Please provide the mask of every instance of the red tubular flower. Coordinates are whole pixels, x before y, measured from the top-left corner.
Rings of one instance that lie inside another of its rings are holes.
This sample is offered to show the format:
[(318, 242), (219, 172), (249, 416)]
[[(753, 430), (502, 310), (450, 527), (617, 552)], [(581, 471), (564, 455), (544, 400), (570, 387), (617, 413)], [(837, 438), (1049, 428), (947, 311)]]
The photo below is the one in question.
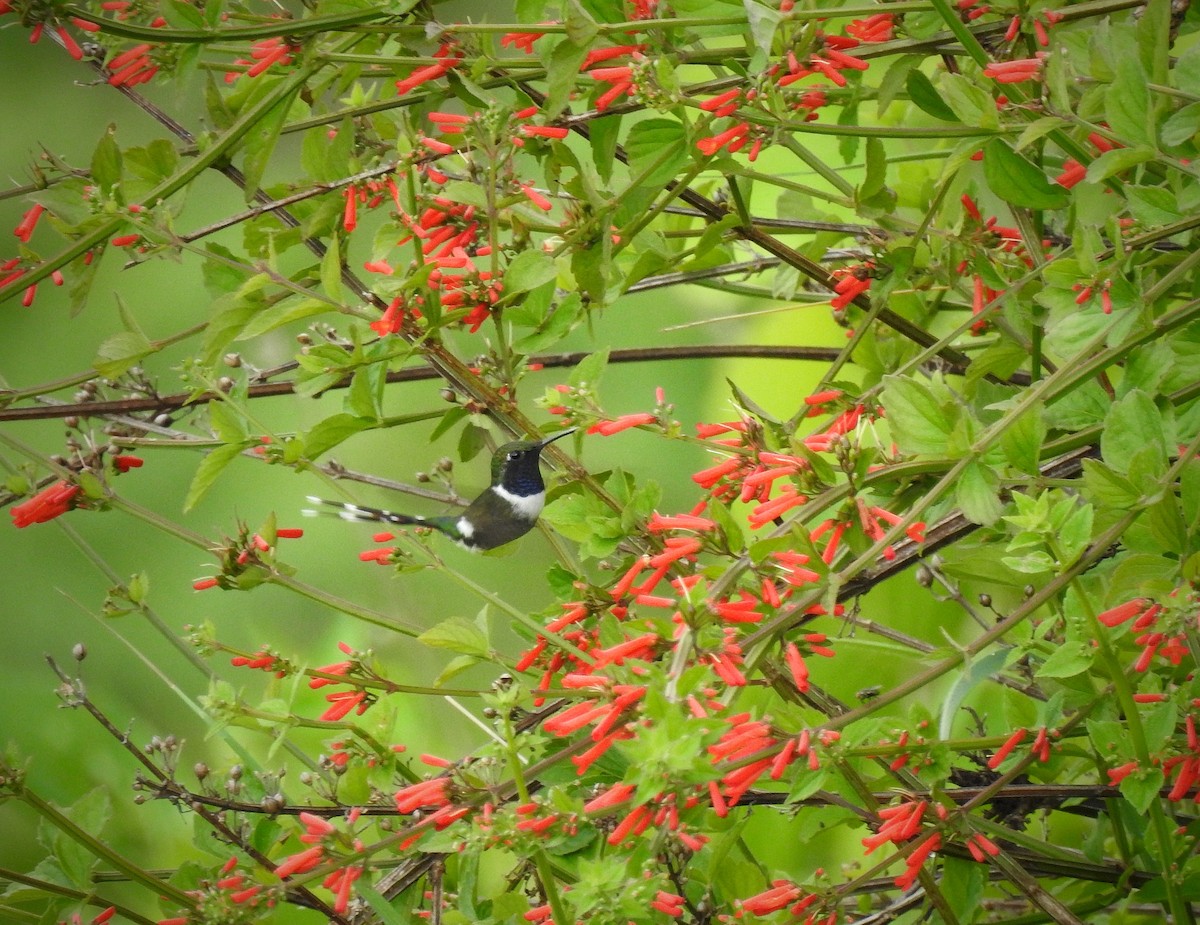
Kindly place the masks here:
[(857, 19), (848, 24), (845, 30), (847, 34), (856, 38), (863, 42), (880, 42), (892, 40), (895, 23), (894, 13), (877, 13), (862, 19)]
[(520, 50), (527, 54), (534, 54), (533, 44), (546, 34), (539, 32), (513, 32), (504, 34), (501, 38), (500, 43), (501, 47), (509, 47)]
[(113, 86), (134, 86), (149, 80), (156, 74), (158, 67), (153, 62), (148, 53), (152, 50), (153, 46), (147, 43), (142, 43), (129, 49), (113, 58), (108, 64), (110, 72), (108, 83)]
[(72, 509), (75, 505), (74, 500), (79, 491), (79, 486), (60, 480), (22, 503), (13, 507), (10, 511), (14, 527), (23, 528), (32, 524), (48, 522)]
[(1032, 58), (1018, 59), (1000, 62), (994, 62), (986, 66), (983, 72), (984, 76), (989, 77), (999, 83), (1017, 83), (1031, 80), (1040, 79), (1043, 63), (1046, 53), (1042, 52)]
[(785, 659), (794, 682), (798, 690), (803, 693), (809, 689), (809, 671), (798, 648), (794, 642), (789, 642), (785, 648)]
[(775, 880), (770, 889), (742, 900), (737, 903), (741, 910), (757, 916), (763, 916), (780, 910), (800, 899), (802, 892), (800, 888), (792, 882), (784, 880)]
[(555, 126), (548, 126), (530, 125), (526, 124), (519, 127), (523, 135), (534, 137), (543, 137), (557, 139), (563, 139), (569, 136), (569, 129), (565, 127)]
[(446, 792), (447, 778), (439, 777), (416, 783), (397, 791), (394, 796), (397, 812), (404, 814), (408, 814), (419, 808), (448, 806), (449, 802)]
[(439, 78), (455, 67), (459, 60), (458, 56), (450, 56), (451, 45), (442, 44), (435, 56), (443, 59), (437, 63), (417, 68), (408, 77), (396, 82), (398, 95), (402, 96), (411, 90), (423, 84)]
[(46, 208), (40, 204), (33, 204), (24, 214), (21, 221), (14, 230), (14, 234), (18, 239), (24, 243), (28, 243), (40, 217)]
[(832, 308), (836, 311), (844, 310), (846, 306), (861, 294), (869, 290), (872, 281), (869, 272), (871, 268), (871, 264), (865, 264), (859, 267), (850, 268), (840, 272), (845, 274), (833, 288), (837, 295), (830, 303)]
[(1107, 770), (1107, 775), (1109, 779), (1110, 785), (1117, 785), (1126, 777), (1138, 768), (1138, 761), (1131, 761), (1117, 767)]
[(607, 61), (627, 55), (638, 54), (647, 47), (643, 44), (632, 44), (630, 45), (622, 45), (605, 48), (595, 49), (588, 52), (581, 67), (582, 72), (587, 70), (600, 62)]
[(1016, 730), (1002, 745), (993, 755), (989, 760), (987, 764), (989, 769), (994, 770), (999, 767), (1017, 745), (1025, 739), (1028, 734), (1028, 730), (1023, 727)]
[(733, 145), (739, 141), (748, 138), (750, 127), (748, 122), (742, 121), (731, 127), (710, 137), (698, 140), (695, 146), (704, 154), (710, 157), (722, 148), (729, 146), (730, 150), (734, 150)]
[(369, 705), (365, 691), (353, 691), (335, 692), (326, 695), (326, 700), (332, 705), (320, 715), (319, 719), (323, 721), (337, 721), (342, 719), (355, 709), (360, 715)]
[(1150, 602), (1142, 598), (1136, 598), (1108, 610), (1098, 615), (1099, 622), (1105, 626), (1111, 628), (1115, 627), (1141, 613)]

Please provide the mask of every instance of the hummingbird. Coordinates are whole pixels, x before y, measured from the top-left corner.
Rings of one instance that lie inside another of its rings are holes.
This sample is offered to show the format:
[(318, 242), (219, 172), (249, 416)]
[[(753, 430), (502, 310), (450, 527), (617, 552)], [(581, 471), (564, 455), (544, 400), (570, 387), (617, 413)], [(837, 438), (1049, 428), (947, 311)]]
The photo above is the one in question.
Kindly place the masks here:
[[(337, 509), (333, 514), (348, 521), (424, 526), (440, 531), (469, 551), (485, 551), (510, 543), (531, 530), (543, 508), (545, 500), (545, 486), (539, 467), (541, 451), (549, 444), (574, 432), (576, 428), (569, 428), (539, 441), (515, 441), (499, 446), (491, 460), (491, 484), (459, 514), (426, 517), (396, 513), (380, 509), (308, 496), (307, 501)], [(320, 511), (304, 510), (307, 516), (319, 516)]]

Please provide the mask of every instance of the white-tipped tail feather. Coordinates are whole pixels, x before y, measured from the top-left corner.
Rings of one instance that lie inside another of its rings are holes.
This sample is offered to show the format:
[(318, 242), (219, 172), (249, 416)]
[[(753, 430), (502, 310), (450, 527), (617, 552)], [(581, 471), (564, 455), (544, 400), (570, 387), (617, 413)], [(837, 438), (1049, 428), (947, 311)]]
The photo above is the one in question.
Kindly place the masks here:
[(347, 502), (332, 501), (315, 496), (307, 496), (306, 500), (312, 503), (325, 505), (335, 510), (302, 509), (302, 515), (311, 517), (332, 516), (351, 522), (372, 522), (405, 525), (420, 525), (425, 523), (425, 517), (398, 514), (385, 510), (352, 504)]

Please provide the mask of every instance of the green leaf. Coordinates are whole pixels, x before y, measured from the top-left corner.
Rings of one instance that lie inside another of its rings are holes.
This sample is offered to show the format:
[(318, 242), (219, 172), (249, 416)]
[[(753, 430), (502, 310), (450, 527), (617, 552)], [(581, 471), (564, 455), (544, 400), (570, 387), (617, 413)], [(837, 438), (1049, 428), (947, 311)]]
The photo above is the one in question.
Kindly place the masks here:
[(1098, 460), (1086, 459), (1083, 462), (1085, 496), (1099, 506), (1120, 510), (1129, 508), (1136, 504), (1143, 493), (1129, 480)]
[(321, 261), (320, 270), (320, 278), (325, 293), (332, 299), (340, 302), (343, 296), (342, 279), (341, 275), (342, 267), (340, 244), (340, 237), (336, 233), (328, 238), (327, 249)]
[(1035, 475), (1039, 472), (1040, 450), (1045, 439), (1047, 430), (1043, 415), (1043, 407), (1040, 403), (1023, 410), (1002, 436), (1000, 444), (1006, 459), (1013, 467), (1026, 474)]
[(266, 309), (258, 311), (237, 336), (236, 340), (248, 340), (268, 332), (289, 323), (332, 311), (333, 307), (327, 302), (319, 299), (298, 297), (286, 299)]
[(1101, 449), (1104, 462), (1119, 474), (1129, 474), (1134, 455), (1145, 448), (1153, 448), (1153, 458), (1156, 465), (1153, 471), (1165, 471), (1167, 464), (1167, 445), (1162, 416), (1152, 399), (1143, 391), (1133, 390), (1112, 405), (1106, 418), (1101, 437)]
[(245, 151), (243, 159), (243, 171), (245, 175), (243, 190), (246, 201), (251, 203), (260, 186), (263, 175), (270, 161), (282, 129), (286, 121), (293, 103), (300, 89), (299, 84), (258, 119), (253, 127), (246, 134), (244, 140)]
[(303, 440), (305, 456), (310, 460), (315, 460), (326, 452), (352, 436), (375, 425), (375, 420), (342, 413), (331, 416), (320, 422), (305, 434)]
[(474, 656), (461, 654), (452, 658), (443, 668), (434, 681), (434, 686), (439, 687), (445, 684), (459, 674), (479, 663), (480, 659)]
[(1020, 135), (1014, 145), (1015, 151), (1021, 151), (1046, 135), (1059, 129), (1071, 126), (1068, 121), (1056, 116), (1043, 116), (1029, 123)]
[(688, 158), (688, 152), (685, 146), (686, 134), (683, 125), (677, 120), (654, 118), (636, 123), (629, 131), (625, 146), (631, 174), (640, 186), (661, 187), (671, 182)]
[(1163, 143), (1169, 146), (1181, 145), (1191, 141), (1200, 130), (1200, 102), (1188, 104), (1170, 115), (1163, 124), (1160, 130), (1160, 136)]
[(1183, 214), (1180, 210), (1178, 198), (1165, 188), (1154, 186), (1127, 186), (1123, 190), (1134, 218), (1138, 221), (1150, 226), (1164, 225), (1179, 220)]
[(210, 489), (224, 469), (244, 450), (253, 445), (250, 441), (241, 443), (228, 444), (215, 448), (202, 459), (192, 480), (183, 507), (184, 512), (191, 511)]
[(557, 268), (552, 258), (536, 247), (521, 251), (511, 262), (504, 275), (505, 293), (516, 293), (527, 292), (557, 278)]
[(114, 194), (120, 185), (122, 177), (122, 157), (120, 149), (115, 140), (116, 125), (111, 123), (105, 131), (93, 152), (91, 163), (91, 173), (92, 181), (105, 199), (116, 198)]
[(482, 659), (487, 658), (491, 652), (486, 636), (476, 623), (461, 617), (452, 617), (432, 627), (417, 637), (419, 641), (430, 647), (441, 648)]
[(907, 75), (905, 85), (912, 102), (923, 111), (934, 117), (947, 122), (958, 122), (962, 121), (955, 112), (945, 101), (942, 95), (934, 86), (928, 77), (921, 70), (913, 69)]
[(577, 389), (587, 389), (595, 395), (608, 361), (609, 352), (606, 348), (583, 358), (574, 368), (569, 377), (569, 384)]
[(111, 378), (118, 377), (137, 364), (145, 357), (155, 352), (155, 348), (145, 336), (135, 331), (125, 331), (110, 336), (102, 342), (92, 365), (95, 370), (103, 376)]
[(954, 426), (954, 419), (928, 386), (913, 378), (897, 376), (885, 376), (885, 386), (881, 398), (893, 437), (904, 452), (937, 455), (944, 455), (947, 447), (947, 439)]
[(227, 401), (218, 399), (209, 403), (207, 409), (210, 427), (214, 434), (221, 440), (227, 443), (241, 442), (248, 439), (242, 415), (236, 407)]
[(566, 31), (569, 41), (578, 46), (585, 47), (590, 45), (599, 32), (599, 27), (593, 18), (578, 0), (568, 0), (566, 7), (566, 17), (565, 21)]
[(1129, 801), (1135, 811), (1140, 814), (1145, 814), (1158, 795), (1163, 782), (1163, 774), (1160, 769), (1153, 767), (1140, 767), (1122, 780), (1119, 785), (1122, 796)]
[(1151, 125), (1152, 109), (1147, 82), (1147, 77), (1140, 62), (1135, 56), (1119, 56), (1116, 62), (1114, 79), (1104, 96), (1104, 109), (1109, 128), (1130, 145), (1154, 145), (1155, 139)]
[(999, 121), (994, 100), (989, 93), (964, 76), (942, 72), (938, 82), (944, 100), (957, 116), (957, 120), (967, 125), (990, 129), (999, 128)]
[(972, 461), (966, 467), (956, 486), (956, 503), (966, 517), (973, 522), (988, 527), (1001, 516), (1002, 506), (998, 496), (999, 480), (993, 469), (978, 461)]
[(1118, 148), (1102, 153), (1088, 166), (1086, 178), (1091, 182), (1100, 182), (1139, 164), (1153, 159), (1156, 155), (1155, 149), (1146, 146), (1140, 146), (1131, 148)]
[(771, 56), (774, 37), (782, 16), (778, 10), (764, 5), (753, 0), (744, 0), (743, 5), (748, 21), (751, 37), (757, 52), (751, 62), (764, 61)]
[(958, 672), (954, 683), (943, 701), (939, 725), (939, 739), (949, 739), (952, 733), (954, 721), (960, 705), (969, 693), (992, 675), (1001, 670), (1007, 662), (1010, 652), (1009, 648), (996, 648), (984, 655), (968, 662), (964, 669)]
[(886, 179), (888, 162), (885, 148), (882, 141), (877, 138), (868, 138), (866, 146), (866, 170), (864, 180), (857, 192), (858, 201), (865, 201), (870, 199), (886, 189)]
[[(355, 893), (366, 901), (372, 911), (384, 925), (412, 925), (412, 919), (407, 912), (396, 908), (364, 878), (361, 882), (356, 882)], [(401, 906), (411, 905), (411, 901), (405, 899), (405, 894), (401, 894), (397, 901)]]
[(580, 69), (589, 50), (587, 44), (576, 44), (568, 39), (559, 42), (550, 54), (547, 70), (547, 97), (542, 109), (551, 118), (558, 115), (567, 104), (576, 82)]
[(1012, 205), (1036, 209), (1059, 209), (1065, 207), (1069, 201), (1069, 194), (1060, 186), (1049, 181), (1040, 169), (1010, 148), (1007, 143), (999, 139), (991, 139), (984, 147), (984, 173), (988, 186), (997, 196)]
[(1091, 646), (1077, 640), (1058, 645), (1036, 672), (1038, 678), (1069, 678), (1085, 672), (1090, 668), (1094, 658), (1094, 652)]

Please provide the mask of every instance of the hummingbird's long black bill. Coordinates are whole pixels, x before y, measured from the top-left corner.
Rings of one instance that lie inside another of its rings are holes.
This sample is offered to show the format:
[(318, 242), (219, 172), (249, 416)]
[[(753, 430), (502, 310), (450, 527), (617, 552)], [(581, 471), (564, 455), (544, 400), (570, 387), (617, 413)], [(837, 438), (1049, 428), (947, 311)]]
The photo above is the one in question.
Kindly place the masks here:
[(551, 435), (542, 440), (538, 445), (539, 450), (554, 442), (575, 432), (578, 428), (571, 427)]

